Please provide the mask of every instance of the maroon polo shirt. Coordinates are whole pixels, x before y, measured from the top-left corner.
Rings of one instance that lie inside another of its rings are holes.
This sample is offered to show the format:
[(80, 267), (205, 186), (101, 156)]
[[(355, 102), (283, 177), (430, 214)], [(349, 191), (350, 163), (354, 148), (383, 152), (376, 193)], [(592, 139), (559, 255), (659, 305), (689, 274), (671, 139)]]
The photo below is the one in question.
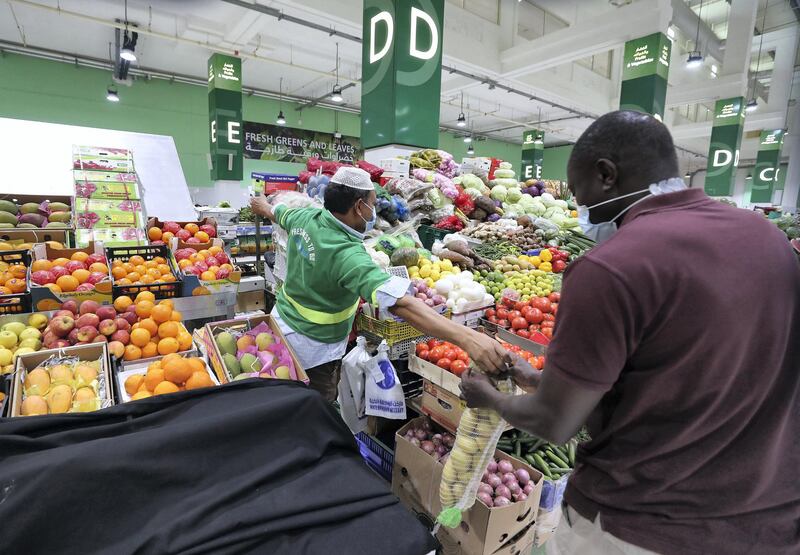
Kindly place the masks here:
[(565, 276), (554, 338), (547, 352), (547, 370), (578, 386), (605, 393), (587, 423), (593, 440), (579, 449), (577, 467), (566, 490), (567, 503), (592, 521), (599, 511), (603, 529), (624, 541), (665, 554), (800, 554), (800, 265), (783, 233), (760, 215), (721, 204), (695, 189), (648, 198), (633, 207), (614, 236), (571, 265)]

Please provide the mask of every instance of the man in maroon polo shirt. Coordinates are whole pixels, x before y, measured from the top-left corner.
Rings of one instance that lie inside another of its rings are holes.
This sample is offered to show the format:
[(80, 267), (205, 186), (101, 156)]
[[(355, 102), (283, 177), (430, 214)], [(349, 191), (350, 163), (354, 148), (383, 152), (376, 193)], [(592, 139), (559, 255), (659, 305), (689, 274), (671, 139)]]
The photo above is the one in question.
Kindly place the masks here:
[(800, 554), (800, 264), (782, 233), (760, 215), (725, 205), (681, 184), (673, 142), (666, 127), (649, 115), (624, 111), (606, 114), (591, 125), (576, 143), (568, 167), (569, 184), (579, 204), (589, 208), (585, 229), (602, 242), (567, 269), (555, 331), (542, 376), (519, 362), (514, 366), (514, 378), (531, 393), (513, 397), (498, 393), (481, 374), (463, 375), (462, 390), (469, 406), (493, 407), (512, 425), (559, 444), (568, 440), (585, 422), (593, 440), (581, 447), (565, 496), (564, 518), (548, 546), (548, 553), (779, 554)]

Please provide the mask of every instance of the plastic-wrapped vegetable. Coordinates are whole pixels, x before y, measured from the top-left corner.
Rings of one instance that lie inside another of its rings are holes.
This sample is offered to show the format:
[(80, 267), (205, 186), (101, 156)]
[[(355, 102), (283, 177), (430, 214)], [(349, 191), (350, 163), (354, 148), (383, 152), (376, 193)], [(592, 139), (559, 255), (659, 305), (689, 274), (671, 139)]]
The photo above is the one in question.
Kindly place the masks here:
[(464, 187), (465, 191), (470, 192), (470, 190), (475, 190), (481, 193), (488, 193), (489, 189), (479, 177), (473, 174), (463, 174), (460, 178), (460, 184)]
[(458, 194), (458, 189), (451, 179), (439, 173), (423, 169), (415, 169), (413, 172), (413, 176), (421, 181), (434, 183), (435, 186), (440, 189), (444, 195), (451, 199), (455, 199)]
[[(445, 527), (454, 528), (460, 524), (463, 511), (469, 509), (474, 503), (481, 478), (495, 451), (496, 446), (505, 426), (505, 422), (495, 411), (488, 409), (476, 409), (466, 408), (463, 413), (457, 431), (455, 444), (444, 466), (440, 488), (440, 499), (443, 509), (436, 520)], [(514, 387), (510, 379), (497, 381), (496, 388), (503, 393), (511, 393)]]
[(386, 188), (389, 193), (402, 196), (404, 199), (409, 200), (423, 195), (433, 188), (433, 184), (423, 182), (417, 179), (406, 177), (392, 179), (387, 183)]

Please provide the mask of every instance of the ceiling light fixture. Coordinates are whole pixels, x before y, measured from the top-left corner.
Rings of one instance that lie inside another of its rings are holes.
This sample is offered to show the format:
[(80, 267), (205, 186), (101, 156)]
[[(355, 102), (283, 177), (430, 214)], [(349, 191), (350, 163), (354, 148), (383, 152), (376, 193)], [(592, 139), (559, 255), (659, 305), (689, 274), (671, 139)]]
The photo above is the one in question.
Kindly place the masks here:
[(333, 87), (330, 97), (330, 100), (337, 103), (341, 103), (344, 99), (342, 95), (342, 90), (339, 84), (339, 45), (337, 41), (336, 46), (336, 83)]
[(284, 114), (282, 110), (282, 82), (283, 78), (281, 76), (279, 83), (279, 113), (277, 118), (276, 123), (281, 126), (286, 124), (286, 120)]
[(119, 53), (119, 57), (124, 60), (130, 62), (135, 62), (137, 58), (134, 52), (138, 38), (138, 33), (132, 32), (129, 36), (128, 28), (127, 0), (125, 0), (124, 9), (125, 28), (123, 34), (123, 44)]
[(750, 113), (756, 111), (758, 108), (758, 104), (756, 98), (756, 86), (759, 70), (760, 72), (760, 63), (762, 51), (764, 34), (765, 32), (765, 22), (768, 3), (764, 8), (760, 38), (756, 70), (752, 78), (751, 93), (750, 97), (745, 106), (745, 112)]
[(700, 24), (702, 20), (701, 17), (703, 5), (703, 0), (701, 0), (697, 16), (698, 18), (697, 22), (696, 37), (694, 42), (695, 50), (690, 51), (685, 65), (689, 68), (697, 68), (702, 65), (704, 58), (699, 48), (699, 34)]
[(465, 137), (464, 135), (463, 142), (466, 143), (471, 143), (472, 141), (473, 140), (471, 135), (466, 135)]
[(120, 100), (118, 93), (115, 87), (111, 86), (107, 88), (107, 92), (106, 99), (111, 102), (119, 102)]
[(463, 91), (461, 94), (461, 98), (460, 113), (457, 120), (456, 125), (461, 128), (466, 127), (467, 123), (467, 122), (463, 109)]
[(474, 155), (475, 151), (475, 150), (472, 144), (470, 144), (467, 150), (467, 154), (470, 155)]

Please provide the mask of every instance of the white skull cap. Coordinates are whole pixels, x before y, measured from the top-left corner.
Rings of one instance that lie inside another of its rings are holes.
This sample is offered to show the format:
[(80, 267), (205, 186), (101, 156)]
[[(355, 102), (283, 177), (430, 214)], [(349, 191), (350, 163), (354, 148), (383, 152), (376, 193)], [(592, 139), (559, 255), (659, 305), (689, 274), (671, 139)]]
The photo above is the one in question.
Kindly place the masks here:
[(373, 190), (374, 187), (368, 172), (359, 168), (350, 166), (345, 166), (338, 169), (331, 179), (331, 183), (339, 184), (348, 187), (361, 190)]

